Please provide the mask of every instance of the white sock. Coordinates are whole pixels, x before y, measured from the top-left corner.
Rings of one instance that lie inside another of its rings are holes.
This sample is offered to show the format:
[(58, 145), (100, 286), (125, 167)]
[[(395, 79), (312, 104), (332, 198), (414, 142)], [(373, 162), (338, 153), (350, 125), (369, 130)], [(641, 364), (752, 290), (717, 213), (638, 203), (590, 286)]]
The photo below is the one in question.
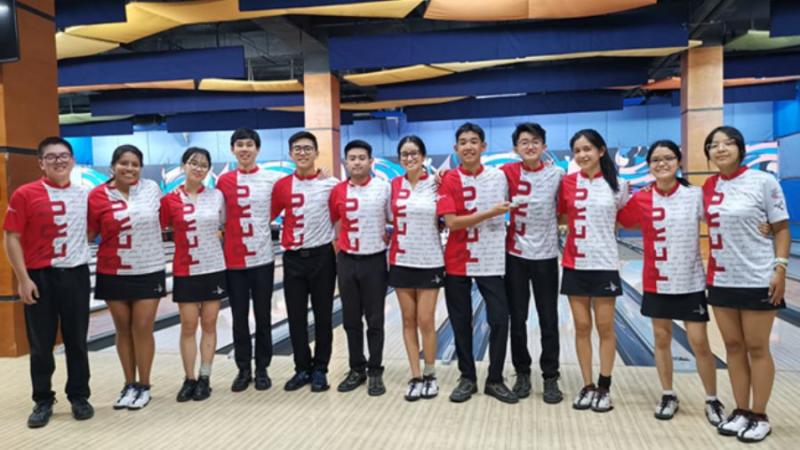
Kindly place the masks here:
[(718, 397), (715, 395), (707, 395), (706, 400), (706, 402), (710, 402), (713, 401), (718, 400)]
[(676, 396), (674, 391), (672, 390), (663, 390), (662, 395), (667, 396)]

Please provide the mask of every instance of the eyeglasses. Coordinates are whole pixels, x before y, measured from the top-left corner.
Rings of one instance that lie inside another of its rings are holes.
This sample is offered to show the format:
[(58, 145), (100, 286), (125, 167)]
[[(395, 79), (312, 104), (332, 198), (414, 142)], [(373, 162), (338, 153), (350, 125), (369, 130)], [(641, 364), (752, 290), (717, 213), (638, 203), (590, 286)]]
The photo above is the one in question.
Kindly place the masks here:
[(313, 146), (309, 145), (303, 146), (298, 146), (293, 146), (291, 147), (291, 151), (296, 154), (310, 154), (312, 153), (317, 149)]
[(517, 146), (522, 147), (527, 147), (529, 146), (534, 147), (538, 147), (542, 145), (543, 145), (543, 141), (538, 139), (530, 140), (525, 139), (517, 141)]
[(706, 149), (710, 151), (714, 151), (719, 149), (723, 147), (729, 148), (738, 147), (737, 142), (732, 139), (724, 141), (713, 142), (707, 145)]
[(678, 159), (676, 156), (667, 156), (663, 157), (659, 157), (653, 158), (650, 161), (650, 165), (655, 166), (657, 166), (661, 164), (661, 163), (665, 163), (670, 164), (674, 162)]
[(193, 169), (198, 170), (205, 171), (209, 170), (210, 166), (207, 164), (200, 163), (195, 161), (189, 161), (187, 164)]
[(409, 152), (400, 152), (400, 159), (415, 159), (417, 158), (422, 154), (418, 151), (411, 151)]
[(53, 163), (58, 161), (62, 161), (66, 162), (72, 160), (72, 154), (68, 152), (58, 153), (59, 154), (51, 153), (47, 154), (42, 157), (43, 160), (49, 163)]

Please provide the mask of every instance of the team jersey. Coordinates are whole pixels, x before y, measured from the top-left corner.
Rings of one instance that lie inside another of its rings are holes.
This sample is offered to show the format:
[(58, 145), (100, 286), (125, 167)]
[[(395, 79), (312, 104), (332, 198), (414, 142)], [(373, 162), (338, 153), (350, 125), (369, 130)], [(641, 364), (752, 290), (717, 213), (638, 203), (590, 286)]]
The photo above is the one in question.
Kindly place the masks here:
[(87, 226), (87, 188), (73, 185), (58, 186), (45, 177), (36, 181), (25, 184), (16, 189), (10, 199), (4, 225), (6, 231), (20, 234), (20, 241), (22, 246), (25, 265), (27, 269), (39, 269), (48, 267), (63, 268), (71, 268), (87, 263), (89, 259), (89, 248), (86, 234)]
[(628, 197), (628, 187), (625, 181), (618, 179), (619, 190), (614, 192), (604, 178), (601, 171), (591, 178), (579, 171), (562, 177), (557, 213), (567, 215), (568, 233), (562, 259), (562, 267), (578, 270), (618, 270), (618, 252), (615, 233), (617, 211), (624, 206)]
[(699, 224), (703, 217), (703, 207), (702, 192), (700, 188), (684, 186), (677, 182), (675, 187), (669, 192), (660, 191), (655, 184), (644, 187), (636, 193), (619, 213), (618, 220), (625, 227), (641, 226), (644, 246), (643, 269), (643, 287), (645, 292), (664, 294), (687, 294), (705, 290), (705, 279), (699, 243)]
[(255, 267), (272, 263), (274, 259), (270, 227), (271, 219), (270, 212), (272, 191), (275, 182), (284, 175), (274, 171), (262, 170), (257, 166), (251, 170), (238, 169), (224, 174), (218, 178), (216, 186), (223, 194), (226, 208), (226, 214), (224, 242), (224, 252), (227, 269), (242, 269)]
[(529, 260), (538, 260), (558, 258), (558, 229), (556, 208), (559, 187), (565, 172), (556, 166), (540, 164), (536, 169), (530, 170), (521, 162), (504, 164), (501, 168), (506, 176), (509, 187), (509, 200), (522, 195), (528, 200), (510, 212), (510, 222), (506, 239), (506, 249), (509, 254)]
[(130, 186), (127, 200), (116, 188), (104, 183), (93, 189), (89, 195), (89, 231), (100, 234), (101, 240), (97, 254), (97, 272), (109, 275), (136, 275), (152, 273), (165, 269), (165, 255), (159, 221), (159, 211), (161, 192), (159, 187), (153, 180), (141, 179), (135, 184)]
[(783, 192), (779, 184), (773, 176), (767, 173), (742, 167), (730, 176), (714, 175), (707, 179), (703, 188), (704, 204), (710, 244), (707, 279), (708, 285), (719, 287), (748, 287), (761, 288), (769, 286), (772, 270), (772, 264), (775, 257), (772, 240), (760, 233), (757, 228), (759, 224), (767, 222), (772, 224), (789, 219)]
[[(504, 215), (499, 215), (484, 221), (474, 226), (459, 230), (450, 230), (445, 251), (445, 266), (447, 274), (458, 276), (496, 276), (505, 274), (505, 243), (506, 233)], [(475, 174), (470, 174), (460, 167), (456, 170), (448, 171), (442, 179), (437, 206), (437, 214), (441, 216), (452, 214), (463, 216), (486, 210), (507, 200), (508, 184), (504, 173), (498, 168), (481, 166)]]
[(286, 250), (304, 249), (317, 247), (331, 243), (334, 237), (333, 227), (331, 223), (328, 201), (332, 190), (339, 181), (332, 177), (321, 179), (318, 172), (307, 178), (294, 173), (279, 180), (275, 185), (272, 196), (271, 215), (274, 219), (284, 212), (281, 237), (281, 245)]
[(182, 277), (206, 274), (223, 271), (226, 267), (219, 232), (224, 223), (225, 206), (222, 194), (219, 190), (201, 187), (194, 201), (186, 192), (183, 185), (161, 198), (160, 220), (162, 228), (172, 227), (175, 245), (175, 251), (173, 259), (173, 276)]
[(329, 201), (329, 209), (332, 223), (340, 222), (337, 243), (339, 250), (349, 254), (370, 255), (386, 250), (386, 222), (390, 217), (390, 200), (391, 194), (389, 184), (381, 179), (369, 177), (363, 185), (356, 185), (350, 180), (341, 182), (333, 188)]
[(444, 266), (444, 262), (436, 210), (437, 194), (437, 185), (433, 178), (425, 172), (413, 188), (406, 176), (398, 176), (393, 179), (391, 185), (391, 207), (394, 231), (390, 245), (389, 256), (389, 263), (393, 265), (416, 268), (434, 268)]

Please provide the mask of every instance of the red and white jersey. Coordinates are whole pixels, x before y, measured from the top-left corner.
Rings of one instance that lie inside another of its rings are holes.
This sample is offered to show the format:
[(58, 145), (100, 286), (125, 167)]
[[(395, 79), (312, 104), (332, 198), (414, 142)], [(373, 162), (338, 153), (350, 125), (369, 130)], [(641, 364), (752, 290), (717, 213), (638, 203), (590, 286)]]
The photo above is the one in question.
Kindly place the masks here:
[(4, 226), (5, 231), (19, 233), (26, 269), (39, 269), (48, 267), (63, 268), (70, 268), (89, 263), (89, 248), (86, 234), (87, 226), (87, 199), (88, 189), (75, 185), (58, 186), (45, 177), (36, 181), (22, 185), (12, 194), (5, 219)]
[(272, 220), (270, 214), (272, 190), (275, 182), (284, 176), (278, 172), (260, 169), (257, 165), (254, 169), (246, 171), (241, 169), (225, 173), (218, 178), (216, 186), (223, 194), (226, 208), (224, 247), (225, 258), (228, 269), (242, 269), (255, 267), (272, 263), (274, 259), (270, 224)]
[(101, 240), (97, 254), (97, 272), (110, 275), (137, 275), (157, 272), (165, 269), (165, 256), (159, 220), (159, 211), (161, 192), (159, 187), (153, 180), (141, 179), (134, 185), (130, 186), (127, 200), (116, 188), (106, 184), (102, 184), (91, 191), (89, 195), (89, 231), (100, 234)]
[(160, 220), (162, 228), (172, 227), (175, 245), (175, 251), (173, 261), (173, 276), (182, 277), (220, 272), (226, 269), (219, 232), (224, 223), (225, 206), (222, 194), (219, 190), (201, 187), (194, 201), (186, 192), (183, 185), (161, 198)]
[(750, 170), (743, 167), (730, 176), (715, 174), (706, 180), (703, 188), (704, 204), (710, 244), (707, 279), (708, 285), (719, 287), (752, 287), (761, 288), (769, 286), (774, 256), (773, 241), (760, 233), (757, 228), (760, 223), (775, 223), (789, 219), (783, 192), (777, 180), (770, 174), (757, 170)]
[[(496, 276), (505, 274), (505, 245), (506, 231), (504, 215), (500, 215), (484, 221), (475, 226), (459, 230), (450, 230), (445, 251), (445, 265), (447, 274), (459, 276)], [(476, 174), (469, 174), (460, 165), (457, 170), (448, 171), (443, 178), (439, 191), (439, 199), (437, 205), (437, 214), (441, 216), (452, 214), (463, 216), (486, 210), (507, 200), (508, 186), (505, 174), (498, 168), (481, 166)]]
[(643, 272), (643, 287), (645, 292), (664, 294), (687, 294), (705, 290), (705, 278), (699, 243), (699, 228), (703, 215), (703, 202), (701, 188), (677, 184), (670, 192), (662, 192), (653, 184), (639, 190), (618, 214), (618, 220), (623, 226), (632, 227), (639, 223), (641, 227), (644, 245)]
[(437, 202), (437, 186), (435, 180), (425, 172), (413, 188), (406, 176), (398, 176), (393, 179), (391, 185), (391, 207), (394, 231), (390, 245), (389, 256), (389, 264), (398, 266), (417, 268), (435, 268), (444, 266), (443, 254), (436, 210)]
[(567, 215), (568, 234), (563, 254), (562, 265), (567, 268), (578, 270), (619, 270), (618, 253), (615, 231), (617, 213), (625, 204), (628, 198), (628, 185), (624, 180), (618, 179), (619, 191), (614, 193), (600, 171), (591, 179), (580, 171), (562, 177), (557, 213)]
[(378, 253), (386, 249), (386, 224), (390, 217), (390, 205), (391, 189), (388, 183), (378, 178), (369, 177), (363, 185), (355, 185), (349, 180), (341, 182), (333, 188), (329, 201), (329, 207), (332, 223), (340, 222), (337, 243), (339, 250), (349, 254), (355, 254), (366, 255)]
[(501, 168), (506, 176), (509, 187), (509, 199), (513, 200), (516, 197), (526, 197), (526, 201), (510, 212), (510, 223), (506, 239), (506, 249), (508, 253), (529, 260), (538, 260), (558, 258), (558, 229), (556, 208), (559, 188), (564, 171), (557, 166), (540, 164), (538, 168), (530, 170), (521, 162), (504, 164)]
[(282, 247), (286, 250), (304, 249), (317, 247), (331, 243), (334, 237), (333, 227), (331, 221), (328, 203), (331, 191), (340, 181), (332, 177), (321, 179), (318, 172), (311, 177), (303, 177), (295, 173), (279, 180), (275, 185), (272, 196), (271, 205), (271, 214), (273, 218), (277, 218), (283, 210), (284, 216), (282, 225), (281, 242)]

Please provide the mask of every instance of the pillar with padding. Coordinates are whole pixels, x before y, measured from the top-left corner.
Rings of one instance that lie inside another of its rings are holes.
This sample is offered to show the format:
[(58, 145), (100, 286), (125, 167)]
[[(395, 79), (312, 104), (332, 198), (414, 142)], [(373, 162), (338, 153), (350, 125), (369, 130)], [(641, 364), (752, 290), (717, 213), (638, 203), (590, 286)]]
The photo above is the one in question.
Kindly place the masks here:
[[(37, 144), (44, 136), (59, 134), (58, 114), (57, 67), (55, 43), (54, 0), (17, 0), (17, 14), (19, 34), (20, 59), (16, 62), (0, 64), (0, 225), (4, 220), (10, 194), (19, 186), (41, 176), (35, 152)], [(16, 281), (0, 240), (0, 356), (18, 356), (28, 352), (28, 345), (25, 332), (23, 306), (16, 296)]]
[(341, 164), (340, 119), (340, 91), (339, 80), (329, 72), (323, 73), (305, 73), (304, 78), (304, 97), (305, 127), (317, 137), (320, 151), (318, 162), (319, 167), (325, 167), (335, 176), (339, 177)]

